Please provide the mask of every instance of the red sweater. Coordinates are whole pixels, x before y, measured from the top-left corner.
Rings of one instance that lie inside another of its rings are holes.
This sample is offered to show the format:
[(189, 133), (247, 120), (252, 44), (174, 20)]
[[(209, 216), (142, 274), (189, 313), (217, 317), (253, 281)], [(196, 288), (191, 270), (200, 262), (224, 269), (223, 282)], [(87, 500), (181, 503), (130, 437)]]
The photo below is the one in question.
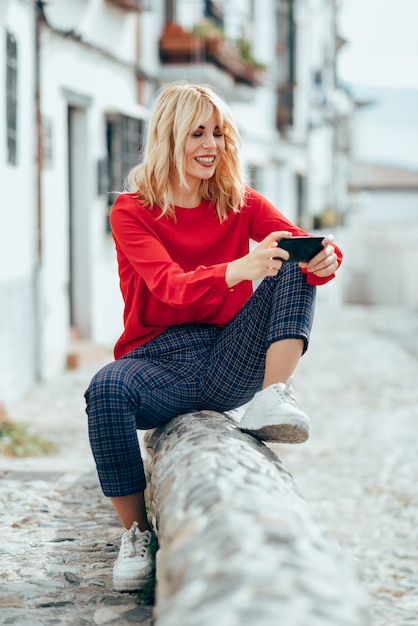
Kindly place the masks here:
[[(293, 224), (259, 193), (248, 187), (245, 205), (239, 213), (230, 213), (227, 220), (220, 223), (214, 210), (206, 200), (193, 209), (176, 207), (176, 219), (161, 215), (161, 210), (156, 206), (150, 211), (132, 194), (123, 194), (118, 197), (112, 209), (110, 219), (116, 247), (121, 290), (124, 302), (124, 331), (116, 343), (114, 353), (116, 359), (157, 336), (172, 325), (194, 322), (224, 325), (230, 321), (252, 294), (252, 281), (244, 281), (230, 289), (224, 280), (227, 263), (248, 254), (250, 238), (259, 242), (274, 230), (287, 230), (296, 235), (308, 234)], [(306, 278), (310, 284), (318, 285), (328, 282), (333, 276), (320, 278), (308, 273)], [(341, 251), (336, 247), (339, 263), (342, 258)]]

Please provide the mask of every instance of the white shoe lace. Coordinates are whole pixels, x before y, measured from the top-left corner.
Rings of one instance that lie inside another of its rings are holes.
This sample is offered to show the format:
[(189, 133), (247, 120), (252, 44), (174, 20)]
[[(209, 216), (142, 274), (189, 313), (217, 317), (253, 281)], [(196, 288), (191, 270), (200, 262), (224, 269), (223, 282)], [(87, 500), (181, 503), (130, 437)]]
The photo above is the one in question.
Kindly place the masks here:
[(277, 395), (280, 401), (289, 403), (298, 408), (299, 408), (298, 402), (297, 402), (292, 385), (293, 381), (292, 377), (287, 380), (286, 384), (282, 383), (273, 384), (272, 388)]
[(242, 417), (245, 410), (244, 407), (240, 407), (226, 411), (225, 412), (226, 416), (227, 415), (235, 421), (238, 422), (240, 421)]
[(150, 531), (147, 530), (143, 532), (139, 531), (137, 524), (135, 522), (125, 534), (123, 538), (123, 554), (124, 558), (138, 556), (145, 559), (147, 555), (147, 547), (151, 540), (152, 535)]

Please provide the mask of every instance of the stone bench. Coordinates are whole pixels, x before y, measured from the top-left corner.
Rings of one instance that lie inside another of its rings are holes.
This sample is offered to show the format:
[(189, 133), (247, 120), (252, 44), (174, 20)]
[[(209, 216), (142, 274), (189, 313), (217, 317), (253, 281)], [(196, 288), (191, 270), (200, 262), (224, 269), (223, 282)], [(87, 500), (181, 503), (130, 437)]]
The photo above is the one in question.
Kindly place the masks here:
[(157, 554), (156, 626), (362, 626), (368, 624), (365, 596), (352, 563), (342, 555), (338, 547), (325, 536), (311, 518), (308, 505), (298, 492), (291, 476), (275, 453), (262, 443), (237, 429), (234, 419), (209, 410), (177, 416), (164, 427), (150, 432), (144, 440), (149, 455), (148, 468), (150, 483), (151, 517), (159, 538), (159, 550)]

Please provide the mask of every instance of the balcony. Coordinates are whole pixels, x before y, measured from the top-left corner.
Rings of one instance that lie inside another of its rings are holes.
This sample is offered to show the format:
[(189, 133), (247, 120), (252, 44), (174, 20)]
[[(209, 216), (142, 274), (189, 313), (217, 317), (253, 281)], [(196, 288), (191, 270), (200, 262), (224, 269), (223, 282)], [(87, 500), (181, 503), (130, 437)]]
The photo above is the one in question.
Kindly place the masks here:
[(140, 12), (147, 11), (151, 9), (151, 2), (148, 0), (105, 0), (110, 5), (116, 6), (125, 11), (135, 12), (139, 13)]
[(251, 100), (254, 87), (264, 84), (265, 78), (265, 70), (260, 66), (244, 59), (238, 47), (231, 44), (218, 32), (205, 33), (197, 28), (193, 31), (188, 31), (178, 24), (168, 23), (165, 28), (159, 40), (160, 59), (162, 64), (162, 78), (168, 82), (184, 77), (196, 82), (209, 82), (228, 99), (241, 100)]

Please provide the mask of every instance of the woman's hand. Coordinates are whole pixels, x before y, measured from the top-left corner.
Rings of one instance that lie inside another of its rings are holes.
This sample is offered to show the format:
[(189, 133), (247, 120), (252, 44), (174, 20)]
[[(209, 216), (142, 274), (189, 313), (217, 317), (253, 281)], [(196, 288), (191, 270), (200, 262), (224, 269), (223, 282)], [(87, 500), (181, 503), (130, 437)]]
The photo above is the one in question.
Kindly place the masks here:
[(278, 241), (283, 238), (288, 238), (292, 236), (290, 232), (286, 231), (273, 231), (250, 252), (246, 255), (229, 263), (226, 270), (225, 279), (229, 289), (244, 280), (258, 280), (268, 276), (275, 276), (282, 267), (282, 263), (281, 259), (285, 260), (289, 258), (289, 253), (285, 250), (278, 247)]
[(306, 268), (308, 272), (320, 277), (327, 277), (333, 274), (338, 268), (338, 262), (334, 247), (330, 244), (334, 239), (333, 235), (327, 235), (322, 242), (323, 250), (307, 263), (299, 263), (299, 268)]

